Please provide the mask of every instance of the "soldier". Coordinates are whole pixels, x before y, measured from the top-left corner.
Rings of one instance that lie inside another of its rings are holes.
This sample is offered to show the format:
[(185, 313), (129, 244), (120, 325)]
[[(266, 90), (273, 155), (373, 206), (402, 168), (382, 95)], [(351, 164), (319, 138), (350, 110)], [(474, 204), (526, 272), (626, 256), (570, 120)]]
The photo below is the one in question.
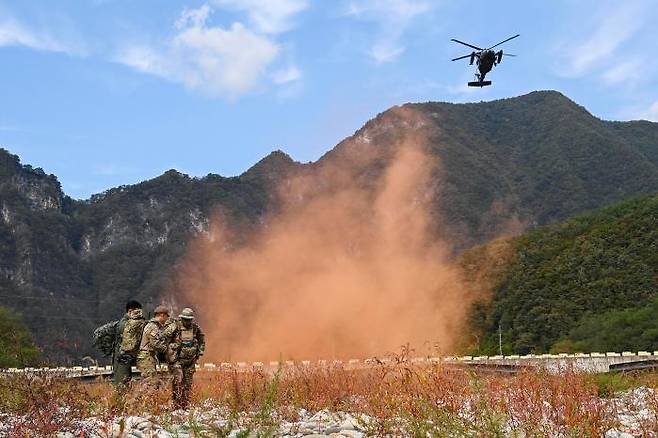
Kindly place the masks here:
[(126, 313), (122, 319), (118, 322), (116, 330), (116, 339), (113, 357), (113, 383), (117, 389), (124, 389), (131, 379), (132, 373), (131, 368), (135, 360), (134, 354), (139, 344), (138, 336), (141, 337), (141, 331), (143, 327), (142, 305), (138, 301), (130, 300), (126, 305)]
[(169, 341), (166, 356), (169, 370), (172, 377), (172, 396), (174, 404), (177, 408), (186, 408), (189, 403), (195, 365), (199, 357), (204, 354), (205, 346), (205, 337), (201, 329), (194, 321), (194, 313), (192, 309), (184, 308), (178, 318), (169, 321), (164, 330), (164, 335)]
[(166, 352), (167, 344), (162, 332), (165, 323), (169, 317), (169, 311), (165, 306), (161, 305), (155, 308), (154, 313), (154, 317), (145, 325), (141, 339), (139, 350), (137, 357), (137, 366), (143, 378), (147, 381), (153, 381), (157, 375), (158, 353), (163, 354)]

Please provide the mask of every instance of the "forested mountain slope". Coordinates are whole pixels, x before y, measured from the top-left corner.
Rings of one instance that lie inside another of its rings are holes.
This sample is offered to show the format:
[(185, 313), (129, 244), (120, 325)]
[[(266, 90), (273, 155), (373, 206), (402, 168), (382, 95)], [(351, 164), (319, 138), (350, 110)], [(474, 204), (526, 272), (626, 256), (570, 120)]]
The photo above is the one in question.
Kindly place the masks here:
[[(60, 362), (74, 361), (91, 352), (89, 337), (94, 326), (121, 314), (125, 299), (134, 297), (154, 306), (165, 292), (171, 292), (176, 265), (192, 237), (207, 232), (211, 218), (218, 214), (245, 234), (266, 222), (279, 208), (278, 190), (285, 190), (287, 181), (299, 174), (322, 175), (325, 168), (350, 168), (352, 184), (367, 187), (391, 159), (400, 140), (412, 136), (439, 167), (432, 213), (437, 233), (452, 246), (454, 255), (501, 235), (515, 234), (540, 225), (555, 223), (575, 215), (643, 193), (658, 193), (658, 124), (647, 122), (607, 122), (598, 119), (558, 92), (545, 91), (503, 100), (469, 104), (432, 103), (408, 104), (383, 112), (314, 163), (300, 165), (282, 152), (274, 152), (237, 178), (212, 175), (196, 179), (173, 170), (143, 183), (115, 188), (85, 200), (74, 200), (64, 194), (56, 177), (32, 166), (20, 164), (19, 158), (0, 148), (0, 304), (21, 313), (47, 358)], [(326, 191), (333, 182), (319, 177), (313, 180)], [(555, 336), (551, 335), (540, 344), (547, 347)]]
[[(489, 353), (498, 352), (498, 329), (502, 330), (503, 348), (506, 353), (597, 351), (622, 351), (655, 350), (658, 345), (658, 319), (655, 314), (658, 304), (658, 195), (646, 195), (570, 219), (563, 223), (542, 227), (516, 238), (496, 243), (495, 251), (491, 251), (491, 244), (472, 249), (464, 254), (461, 261), (469, 272), (477, 272), (485, 266), (493, 266), (488, 279), (492, 288), (491, 301), (485, 301), (474, 309), (472, 320), (480, 350)], [(491, 264), (492, 256), (498, 259), (504, 254), (505, 263)]]

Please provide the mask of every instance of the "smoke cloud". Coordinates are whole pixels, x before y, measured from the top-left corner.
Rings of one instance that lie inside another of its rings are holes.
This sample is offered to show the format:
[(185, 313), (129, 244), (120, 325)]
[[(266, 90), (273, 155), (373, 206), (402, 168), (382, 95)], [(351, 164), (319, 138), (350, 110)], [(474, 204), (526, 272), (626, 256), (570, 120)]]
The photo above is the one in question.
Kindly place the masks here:
[(209, 358), (219, 361), (338, 358), (378, 356), (400, 350), (401, 345), (410, 344), (417, 349), (438, 347), (443, 353), (451, 351), (459, 337), (469, 302), (458, 273), (449, 262), (450, 247), (436, 233), (436, 220), (431, 217), (432, 201), (440, 187), (440, 165), (425, 152), (426, 136), (416, 114), (404, 114), (405, 119), (418, 120), (417, 126), (386, 146), (366, 144), (361, 147), (344, 148), (341, 159), (329, 160), (306, 173), (289, 178), (276, 188), (280, 206), (255, 233), (251, 233), (238, 247), (232, 244), (240, 230), (230, 229), (220, 216), (213, 221), (209, 234), (199, 238), (193, 243), (180, 274), (179, 282), (185, 298), (195, 306), (207, 337)]

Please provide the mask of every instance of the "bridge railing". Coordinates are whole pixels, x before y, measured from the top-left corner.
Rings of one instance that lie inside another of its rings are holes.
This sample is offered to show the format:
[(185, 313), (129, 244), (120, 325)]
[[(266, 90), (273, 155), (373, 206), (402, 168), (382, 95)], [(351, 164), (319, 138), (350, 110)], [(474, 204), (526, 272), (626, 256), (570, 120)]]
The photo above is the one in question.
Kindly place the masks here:
[[(408, 360), (413, 364), (438, 363), (465, 365), (471, 364), (508, 365), (521, 366), (526, 365), (555, 367), (562, 365), (572, 365), (584, 371), (598, 372), (602, 370), (607, 371), (611, 364), (635, 362), (658, 361), (658, 351), (642, 351), (634, 352), (625, 351), (621, 352), (598, 352), (566, 354), (545, 354), (477, 356), (441, 356), (415, 357)], [(198, 370), (210, 372), (225, 370), (274, 369), (290, 367), (331, 366), (340, 366), (346, 368), (354, 368), (371, 367), (379, 363), (390, 364), (394, 362), (392, 358), (373, 359), (367, 359), (300, 361), (238, 362), (223, 362), (218, 364), (209, 362), (195, 365)], [(61, 375), (71, 377), (83, 377), (106, 376), (112, 374), (112, 365), (104, 366), (42, 367), (10, 368), (0, 369), (0, 374), (4, 375), (23, 374), (42, 374)], [(160, 365), (158, 371), (167, 372), (167, 365)], [(133, 373), (138, 374), (138, 370), (133, 366)]]

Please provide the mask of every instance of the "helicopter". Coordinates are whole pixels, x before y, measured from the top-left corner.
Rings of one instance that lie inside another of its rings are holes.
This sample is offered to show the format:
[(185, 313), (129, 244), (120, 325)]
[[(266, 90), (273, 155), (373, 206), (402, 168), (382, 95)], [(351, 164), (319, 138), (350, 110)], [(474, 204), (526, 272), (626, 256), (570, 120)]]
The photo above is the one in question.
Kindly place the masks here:
[[(456, 39), (452, 39), (450, 40), (477, 50), (470, 54), (458, 57), (451, 60), (452, 61), (468, 58), (470, 58), (470, 66), (477, 60), (476, 64), (480, 73), (475, 74), (477, 81), (468, 82), (468, 86), (475, 87), (482, 87), (491, 85), (492, 81), (485, 81), (486, 74), (496, 65), (501, 63), (503, 56), (503, 51), (502, 49), (496, 52), (492, 49), (504, 43), (520, 36), (520, 34), (517, 34), (486, 49), (481, 48)], [(505, 56), (516, 56), (516, 55), (505, 53)]]

